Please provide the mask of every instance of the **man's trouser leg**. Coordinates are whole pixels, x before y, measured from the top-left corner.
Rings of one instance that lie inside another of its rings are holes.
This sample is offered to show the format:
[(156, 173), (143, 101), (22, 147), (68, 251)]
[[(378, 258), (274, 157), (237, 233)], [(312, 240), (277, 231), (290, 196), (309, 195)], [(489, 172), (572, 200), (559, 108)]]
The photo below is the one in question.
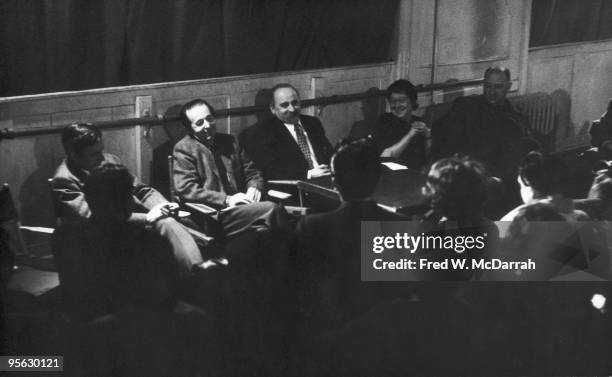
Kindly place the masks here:
[(185, 227), (172, 218), (165, 218), (155, 222), (155, 228), (161, 236), (167, 239), (170, 243), (172, 247), (174, 256), (179, 267), (179, 274), (181, 278), (189, 276), (194, 264), (198, 264), (203, 262), (203, 258), (197, 245), (193, 238), (188, 232)]

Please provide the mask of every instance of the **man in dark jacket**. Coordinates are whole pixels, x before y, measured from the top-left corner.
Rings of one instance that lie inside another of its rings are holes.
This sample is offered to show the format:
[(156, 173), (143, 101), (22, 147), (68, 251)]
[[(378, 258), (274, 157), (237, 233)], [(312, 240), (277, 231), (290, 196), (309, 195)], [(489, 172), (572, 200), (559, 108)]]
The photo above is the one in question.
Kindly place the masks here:
[(457, 153), (469, 156), (483, 163), (491, 174), (500, 180), (503, 191), (501, 195), (502, 209), (492, 211), (501, 214), (520, 203), (516, 179), (519, 165), (522, 159), (529, 151), (537, 148), (537, 142), (530, 137), (527, 121), (506, 98), (511, 85), (509, 69), (500, 67), (491, 67), (484, 72), (483, 95), (458, 98), (445, 116), (432, 128), (432, 156), (434, 161), (440, 158), (449, 157)]
[(248, 128), (242, 136), (243, 152), (255, 165), (262, 173), (265, 180), (294, 180), (318, 177), (329, 173), (329, 162), (332, 152), (332, 147), (325, 135), (325, 130), (317, 118), (300, 114), (300, 99), (297, 90), (289, 84), (278, 84), (272, 90), (270, 109), (274, 117)]

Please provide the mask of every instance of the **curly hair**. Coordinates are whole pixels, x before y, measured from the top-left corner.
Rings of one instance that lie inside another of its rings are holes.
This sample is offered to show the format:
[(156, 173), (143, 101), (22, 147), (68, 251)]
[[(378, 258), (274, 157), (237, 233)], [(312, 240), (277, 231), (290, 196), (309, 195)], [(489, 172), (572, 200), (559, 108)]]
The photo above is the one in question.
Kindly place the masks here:
[(432, 165), (428, 174), (425, 192), (426, 196), (429, 200), (431, 208), (439, 214), (451, 220), (479, 217), (483, 215), (489, 175), (482, 163), (466, 157), (452, 157), (439, 160)]

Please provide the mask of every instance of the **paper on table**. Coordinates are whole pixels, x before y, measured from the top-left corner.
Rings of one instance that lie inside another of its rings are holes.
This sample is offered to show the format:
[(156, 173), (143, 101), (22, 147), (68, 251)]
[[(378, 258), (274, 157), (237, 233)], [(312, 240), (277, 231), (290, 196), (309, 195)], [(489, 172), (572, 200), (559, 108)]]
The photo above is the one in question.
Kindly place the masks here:
[(382, 162), (383, 165), (392, 170), (405, 170), (409, 168), (405, 166), (397, 163), (391, 162)]

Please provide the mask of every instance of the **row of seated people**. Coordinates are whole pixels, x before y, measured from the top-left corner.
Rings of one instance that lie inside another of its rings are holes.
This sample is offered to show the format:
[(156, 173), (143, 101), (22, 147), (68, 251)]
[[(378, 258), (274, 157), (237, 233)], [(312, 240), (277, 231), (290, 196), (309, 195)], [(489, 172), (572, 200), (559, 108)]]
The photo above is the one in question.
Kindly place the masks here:
[[(182, 199), (207, 204), (219, 210), (219, 222), (230, 241), (224, 253), (233, 257), (206, 260), (184, 227), (171, 216), (176, 207), (151, 188), (138, 182), (131, 184), (130, 198), (120, 202), (129, 210), (117, 210), (107, 202), (97, 208), (104, 221), (97, 220), (86, 189), (89, 177), (109, 175), (99, 185), (112, 202), (117, 196), (106, 191), (119, 185), (117, 176), (127, 175), (116, 157), (103, 153), (102, 135), (94, 126), (83, 124), (69, 126), (61, 136), (67, 157), (54, 176), (54, 190), (63, 218), (81, 218), (87, 225), (69, 225), (57, 231), (55, 247), (62, 283), (79, 317), (90, 318), (108, 311), (125, 319), (125, 313), (166, 312), (176, 307), (178, 297), (185, 297), (218, 314), (220, 306), (227, 310), (214, 318), (231, 318), (222, 331), (223, 344), (230, 344), (228, 332), (239, 338), (251, 333), (253, 343), (268, 352), (256, 352), (243, 345), (245, 364), (253, 368), (253, 353), (268, 361), (266, 366), (281, 365), (279, 358), (291, 361), (284, 346), (295, 332), (309, 352), (319, 348), (312, 334), (325, 334), (333, 323), (344, 323), (361, 315), (380, 300), (414, 295), (413, 287), (374, 288), (360, 282), (357, 265), (360, 220), (392, 219), (370, 200), (380, 172), (380, 157), (397, 159), (416, 169), (425, 169), (432, 157), (461, 152), (476, 156), (488, 166), (472, 160), (444, 159), (432, 164), (425, 189), (431, 211), (422, 218), (434, 227), (450, 221), (468, 228), (490, 230), (490, 245), (496, 245), (497, 232), (485, 214), (492, 201), (497, 212), (517, 206), (519, 191), (528, 205), (508, 214), (507, 220), (552, 219), (541, 214), (555, 213), (565, 220), (575, 215), (571, 202), (563, 199), (552, 171), (549, 157), (534, 153), (524, 156), (534, 146), (520, 117), (505, 98), (510, 86), (509, 71), (493, 67), (485, 73), (484, 95), (458, 100), (440, 124), (431, 131), (410, 113), (416, 106), (416, 90), (402, 81), (389, 88), (388, 99), (392, 113), (380, 117), (388, 122), (372, 131), (374, 146), (362, 141), (339, 147), (335, 157), (319, 120), (300, 114), (299, 92), (286, 83), (273, 88), (270, 108), (274, 117), (247, 130), (241, 138), (241, 147), (236, 146), (233, 137), (215, 132), (214, 110), (205, 100), (193, 100), (181, 108), (181, 119), (188, 133), (174, 148), (175, 164), (173, 174), (175, 188)], [(282, 207), (265, 201), (265, 184), (268, 180), (313, 178), (331, 173), (345, 204), (332, 213), (304, 217), (297, 225), (295, 242)], [(252, 328), (258, 326), (276, 330), (274, 340), (262, 346)], [(144, 251), (156, 248), (134, 237), (142, 232), (165, 250), (152, 252), (151, 259), (140, 263)], [(282, 310), (272, 310), (264, 304), (271, 296), (284, 297)], [(301, 325), (297, 331), (287, 331), (285, 320), (296, 317)], [(489, 193), (491, 182), (501, 182), (502, 194), (497, 197)], [(511, 227), (508, 237), (522, 237), (525, 227)], [(472, 273), (441, 277), (465, 280), (481, 277)], [(265, 318), (276, 318), (281, 325), (264, 326)], [(115, 244), (119, 241), (141, 243), (143, 248)], [(148, 281), (157, 274), (167, 274), (168, 280)], [(244, 316), (236, 315), (248, 301), (250, 310)], [(432, 293), (428, 287), (429, 296), (447, 296), (446, 289)], [(84, 262), (97, 247), (101, 249), (91, 261)], [(602, 199), (587, 205), (598, 208), (606, 202)], [(133, 230), (145, 226), (152, 228), (153, 233)], [(247, 317), (256, 312), (259, 322)], [(177, 283), (173, 268), (183, 280)], [(127, 254), (118, 258), (116, 249)], [(120, 288), (126, 284), (134, 284), (133, 288)]]
[[(232, 345), (228, 332), (243, 341), (251, 334), (249, 346), (228, 365), (213, 365), (216, 358), (195, 357), (212, 368), (233, 368), (240, 365), (250, 368), (291, 368), (304, 363), (297, 355), (318, 351), (313, 358), (326, 360), (339, 350), (329, 348), (330, 344), (339, 347), (347, 343), (330, 342), (329, 330), (345, 329), (356, 319), (399, 298), (419, 296), (454, 297), (456, 289), (427, 287), (422, 293), (412, 285), (379, 285), (360, 282), (360, 221), (365, 220), (391, 220), (397, 218), (378, 207), (371, 198), (381, 173), (380, 149), (363, 140), (341, 144), (331, 159), (330, 169), (343, 201), (338, 209), (329, 213), (307, 216), (300, 220), (295, 231), (295, 240), (282, 222), (268, 220), (282, 218), (282, 208), (270, 204), (263, 215), (253, 216), (248, 229), (268, 231), (234, 232), (231, 221), (222, 224), (228, 233), (245, 237), (227, 245), (231, 270), (218, 261), (202, 261), (202, 254), (178, 268), (182, 260), (171, 240), (156, 224), (164, 221), (182, 229), (169, 215), (172, 206), (163, 200), (143, 214), (138, 214), (133, 205), (147, 202), (148, 196), (140, 193), (144, 188), (122, 167), (102, 153), (101, 135), (90, 125), (74, 125), (66, 128), (63, 138), (68, 157), (58, 172), (78, 166), (82, 178), (77, 186), (73, 177), (70, 192), (57, 173), (55, 185), (58, 197), (68, 207), (86, 210), (82, 221), (67, 224), (56, 231), (54, 248), (67, 301), (78, 315), (87, 319), (110, 312), (121, 319), (173, 312), (180, 297), (189, 297), (217, 315), (202, 320), (225, 322), (213, 332), (223, 329), (219, 339), (203, 330), (206, 341), (189, 345), (198, 349), (175, 348), (174, 352), (197, 353), (208, 346)], [(484, 216), (491, 177), (482, 164), (469, 159), (452, 158), (439, 160), (430, 169), (425, 190), (431, 210), (422, 219), (435, 228), (451, 221), (471, 230), (486, 230), (490, 236), (488, 244), (495, 245), (498, 235), (495, 226)], [(257, 192), (238, 191), (238, 183), (231, 180), (244, 165), (236, 163), (235, 148), (198, 151), (208, 157), (190, 158), (181, 142), (174, 151), (178, 163), (177, 188), (193, 186), (192, 193), (202, 188), (193, 182), (209, 182), (209, 195), (218, 197), (214, 206), (247, 209), (257, 203)], [(536, 204), (562, 216), (581, 219), (558, 193), (558, 168), (554, 159), (535, 152), (528, 155), (520, 166), (518, 180), (526, 205), (509, 214), (506, 219), (542, 220), (528, 211)], [(189, 127), (210, 124), (210, 107), (205, 103), (195, 102), (184, 108)], [(195, 284), (199, 290), (195, 295), (182, 293), (178, 274), (189, 275), (194, 265), (198, 271)], [(200, 167), (206, 179), (181, 172), (181, 159)], [(315, 375), (323, 372), (316, 365), (334, 369), (343, 364), (337, 361), (329, 363), (306, 363)], [(222, 138), (207, 126), (203, 138), (216, 141)], [(449, 278), (465, 280), (476, 278), (478, 274), (464, 273)], [(364, 365), (356, 359), (351, 367), (381, 367), (374, 362)], [(285, 234), (266, 239), (262, 235), (276, 230)], [(146, 360), (151, 349), (144, 347), (140, 351)], [(263, 326), (265, 335), (252, 333)], [(72, 139), (78, 139), (80, 148), (73, 147)], [(509, 236), (521, 237), (520, 229)], [(93, 161), (87, 170), (84, 160)], [(182, 241), (189, 242), (188, 233)], [(274, 309), (269, 307), (275, 298)]]

